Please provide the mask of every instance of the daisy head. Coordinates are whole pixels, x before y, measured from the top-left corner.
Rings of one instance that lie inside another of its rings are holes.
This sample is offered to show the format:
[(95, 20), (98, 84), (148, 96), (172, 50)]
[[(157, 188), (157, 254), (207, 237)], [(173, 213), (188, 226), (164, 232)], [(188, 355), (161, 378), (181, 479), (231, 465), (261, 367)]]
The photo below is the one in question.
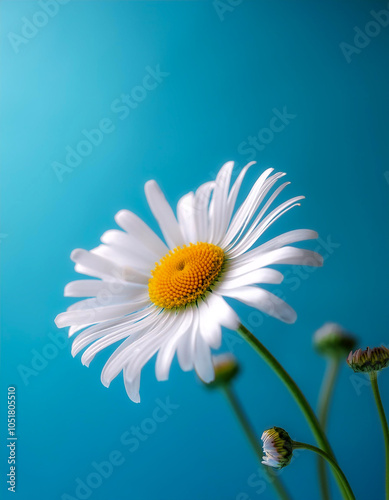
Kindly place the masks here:
[(338, 324), (328, 322), (316, 331), (313, 339), (314, 345), (319, 354), (331, 358), (344, 358), (350, 350), (354, 348), (356, 344), (356, 339), (354, 335), (348, 332)]
[(352, 368), (354, 372), (376, 372), (381, 370), (389, 365), (389, 349), (384, 346), (376, 347), (371, 350), (368, 346), (366, 350), (358, 349), (354, 353), (351, 351), (347, 359), (348, 365)]
[(293, 455), (293, 442), (288, 433), (283, 429), (278, 427), (274, 427), (263, 432), (261, 438), (263, 442), (263, 448), (264, 454), (262, 462), (263, 464), (277, 469), (281, 469), (289, 464)]
[(101, 236), (101, 245), (89, 251), (80, 249), (74, 250), (71, 255), (76, 271), (90, 278), (71, 282), (65, 288), (65, 296), (85, 298), (71, 306), (55, 320), (58, 327), (69, 327), (69, 336), (78, 333), (72, 345), (73, 356), (84, 350), (80, 361), (87, 366), (98, 352), (114, 343), (121, 342), (103, 367), (101, 379), (106, 387), (122, 371), (128, 396), (138, 403), (141, 369), (156, 354), (156, 376), (158, 380), (167, 380), (174, 355), (184, 371), (195, 369), (202, 381), (210, 382), (215, 378), (211, 350), (221, 347), (222, 327), (234, 330), (241, 324), (238, 315), (225, 299), (232, 299), (260, 310), (286, 323), (292, 323), (297, 319), (294, 310), (281, 299), (260, 286), (264, 284), (279, 284), (283, 279), (282, 273), (269, 267), (278, 264), (322, 266), (322, 257), (315, 252), (290, 246), (294, 243), (317, 238), (317, 232), (305, 229), (293, 230), (266, 241), (265, 231), (282, 215), (300, 203), (302, 196), (294, 197), (274, 207), (277, 197), (289, 183), (275, 185), (285, 174), (268, 169), (260, 175), (241, 204), (237, 205), (237, 197), (246, 173), (254, 162), (245, 166), (231, 185), (233, 162), (228, 162), (220, 170), (215, 181), (206, 183), (180, 198), (175, 213), (155, 181), (148, 181), (145, 186), (146, 199), (162, 233), (162, 239), (134, 213), (124, 210), (117, 213), (115, 220), (121, 230), (109, 230)]

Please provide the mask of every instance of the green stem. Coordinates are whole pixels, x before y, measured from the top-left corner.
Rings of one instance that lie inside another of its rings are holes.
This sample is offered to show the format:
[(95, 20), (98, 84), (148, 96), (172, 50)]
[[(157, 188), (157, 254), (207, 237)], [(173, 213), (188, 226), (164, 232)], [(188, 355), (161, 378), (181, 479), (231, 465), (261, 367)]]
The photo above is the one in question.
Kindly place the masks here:
[[(320, 393), (318, 407), (318, 419), (324, 432), (327, 426), (328, 417), (331, 400), (340, 365), (340, 359), (336, 358), (328, 358), (327, 366)], [(323, 499), (326, 500), (330, 500), (330, 493), (327, 470), (325, 462), (320, 456), (317, 462), (319, 481)]]
[[(227, 383), (222, 386), (223, 391), (233, 410), (239, 422), (259, 461), (262, 462), (262, 447), (256, 436), (254, 431), (230, 384)], [(279, 478), (271, 473), (267, 467), (263, 467), (264, 472), (268, 480), (273, 486), (279, 496), (283, 500), (290, 500), (290, 496)]]
[(386, 500), (389, 500), (389, 429), (388, 424), (379, 391), (377, 379), (377, 374), (374, 370), (374, 372), (370, 372), (370, 378), (373, 392), (379, 415), (380, 418), (384, 436), (385, 447), (386, 463), (386, 471), (385, 475), (386, 477), (385, 482)]
[(337, 463), (332, 456), (320, 449), (314, 446), (304, 443), (297, 442), (293, 442), (293, 449), (306, 449), (315, 452), (328, 462), (331, 466), (335, 472), (348, 496), (349, 500), (355, 500), (355, 497), (346, 477), (341, 469)]
[(329, 409), (332, 396), (336, 379), (338, 375), (340, 366), (340, 359), (335, 358), (330, 358), (327, 363), (327, 367), (320, 393), (319, 399), (318, 410), (318, 415), (319, 421), (323, 429), (326, 429), (327, 425)]
[[(325, 434), (321, 427), (319, 422), (312, 408), (302, 392), (295, 382), (282, 366), (277, 360), (250, 331), (241, 324), (238, 328), (237, 331), (242, 337), (264, 360), (274, 371), (286, 386), (297, 403), (304, 415), (320, 447), (329, 455), (334, 458), (335, 458), (329, 443)], [(339, 480), (338, 476), (335, 476), (339, 486), (342, 490), (342, 481)], [(342, 491), (343, 496), (346, 498), (344, 492)]]

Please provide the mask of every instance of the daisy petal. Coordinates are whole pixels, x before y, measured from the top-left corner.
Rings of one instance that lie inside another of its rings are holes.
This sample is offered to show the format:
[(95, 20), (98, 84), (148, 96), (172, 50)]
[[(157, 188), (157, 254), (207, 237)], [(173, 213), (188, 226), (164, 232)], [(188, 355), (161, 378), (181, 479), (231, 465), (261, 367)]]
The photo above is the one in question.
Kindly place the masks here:
[(175, 247), (182, 246), (185, 242), (179, 225), (171, 207), (170, 206), (158, 185), (153, 179), (145, 184), (145, 192), (148, 203), (153, 214), (158, 223), (169, 248), (174, 249)]
[(221, 345), (222, 333), (220, 324), (212, 313), (210, 308), (208, 304), (204, 304), (206, 305), (200, 309), (199, 322), (199, 329), (200, 333), (207, 344), (214, 349), (218, 349)]
[(198, 237), (198, 241), (206, 242), (210, 241), (209, 232), (208, 210), (209, 200), (215, 184), (214, 182), (208, 182), (199, 187), (195, 193), (194, 210), (197, 232)]
[(139, 391), (140, 387), (140, 381), (141, 375), (140, 371), (139, 373), (134, 379), (130, 380), (127, 379), (126, 375), (127, 367), (126, 367), (123, 372), (124, 383), (126, 391), (128, 396), (132, 401), (136, 403), (140, 403), (140, 395)]
[(150, 335), (146, 335), (142, 340), (144, 341), (140, 350), (138, 352), (139, 346), (137, 350), (132, 353), (131, 362), (128, 363), (128, 377), (130, 380), (138, 375), (138, 374), (146, 363), (160, 350), (162, 345), (163, 345), (164, 339), (168, 338), (168, 334), (174, 336), (179, 326), (176, 323), (171, 316), (168, 326), (157, 333), (156, 338), (151, 337)]
[(146, 286), (135, 284), (134, 285), (127, 283), (120, 283), (113, 281), (91, 280), (77, 280), (66, 284), (64, 291), (64, 297), (91, 297), (99, 295), (108, 295), (106, 294), (115, 295), (123, 294), (130, 298), (134, 298), (146, 290)]
[(177, 331), (167, 339), (161, 347), (158, 353), (155, 368), (157, 380), (162, 381), (168, 379), (170, 368), (178, 343), (183, 335), (187, 332), (190, 327), (193, 320), (193, 313), (190, 308), (181, 315), (177, 317)]
[(236, 330), (240, 322), (239, 318), (237, 314), (216, 291), (208, 300), (209, 306), (210, 311), (220, 324), (225, 327), (232, 330)]
[(255, 252), (259, 253), (265, 251), (273, 250), (290, 244), (308, 240), (318, 238), (318, 234), (316, 231), (304, 229), (300, 229), (287, 232), (280, 235), (259, 246), (255, 249), (249, 252), (253, 256)]
[(109, 230), (102, 235), (101, 240), (107, 247), (110, 250), (114, 249), (120, 256), (126, 266), (131, 266), (142, 269), (149, 272), (154, 265), (157, 258), (157, 254), (128, 234), (122, 231), (116, 230)]
[(78, 265), (93, 270), (95, 277), (101, 278), (108, 277), (112, 277), (117, 279), (121, 277), (122, 273), (122, 269), (113, 262), (106, 258), (97, 255), (89, 251), (82, 249), (75, 249), (71, 254), (70, 258)]
[(297, 318), (295, 311), (281, 299), (268, 291), (257, 287), (246, 286), (223, 292), (223, 295), (233, 298), (247, 305), (260, 310), (271, 316), (276, 318), (286, 323), (294, 323)]
[(69, 326), (76, 324), (80, 325), (85, 324), (91, 324), (116, 318), (131, 313), (144, 307), (150, 303), (148, 298), (145, 300), (116, 305), (99, 307), (83, 310), (70, 311), (59, 314), (55, 319), (55, 322), (58, 328)]
[(230, 192), (228, 196), (228, 223), (230, 222), (231, 218), (239, 191), (244, 178), (249, 168), (257, 162), (253, 161), (245, 166), (241, 171), (232, 187)]
[(131, 236), (135, 237), (137, 241), (142, 243), (142, 245), (155, 255), (158, 259), (167, 253), (169, 249), (167, 247), (163, 242), (145, 222), (133, 213), (127, 210), (120, 210), (115, 216), (116, 223), (121, 227)]
[(88, 366), (98, 352), (116, 342), (131, 335), (132, 341), (136, 338), (136, 333), (141, 329), (145, 330), (153, 324), (158, 313), (156, 310), (147, 309), (139, 313), (135, 313), (129, 317), (125, 317), (119, 322), (105, 326), (100, 325), (96, 325), (87, 329), (77, 336), (72, 345), (72, 355), (75, 356), (84, 348), (92, 343), (84, 353), (81, 360), (84, 365)]
[(215, 185), (213, 192), (213, 215), (210, 221), (210, 241), (218, 245), (218, 243), (227, 228), (229, 220), (227, 219), (228, 209), (227, 204), (230, 181), (234, 162), (230, 161), (223, 165), (216, 178)]
[[(110, 357), (104, 366), (101, 376), (102, 384), (108, 387), (110, 383), (120, 372), (128, 364), (127, 375), (130, 381), (139, 374), (143, 365), (158, 349), (161, 344), (161, 338), (163, 338), (172, 322), (172, 316), (169, 314), (160, 316), (159, 321), (155, 321), (151, 327), (147, 325), (137, 332), (135, 339), (130, 337), (121, 344)], [(147, 331), (147, 334), (141, 334)]]
[(321, 267), (323, 264), (323, 257), (316, 252), (309, 250), (286, 246), (284, 247), (266, 252), (255, 254), (250, 258), (243, 258), (245, 259), (236, 258), (230, 266), (230, 268), (228, 272), (230, 277), (239, 276), (269, 265), (281, 264), (300, 265), (305, 265), (315, 267)]
[[(222, 247), (226, 247), (247, 224), (257, 209), (264, 195), (266, 184), (265, 184), (273, 169), (268, 169), (262, 173), (255, 183), (245, 201), (239, 207), (233, 218), (226, 234), (220, 244)], [(271, 178), (274, 182), (283, 175), (283, 173), (275, 174), (278, 177), (272, 176)]]
[(193, 369), (194, 359), (194, 341), (196, 333), (195, 326), (192, 324), (192, 328), (187, 331), (180, 339), (177, 346), (177, 358), (180, 366), (183, 371), (188, 371)]
[(180, 199), (177, 205), (177, 216), (181, 231), (184, 236), (186, 243), (195, 243), (198, 241), (194, 208), (194, 203), (195, 197), (192, 191), (184, 196)]
[(208, 383), (214, 380), (214, 367), (212, 362), (212, 358), (210, 348), (201, 335), (196, 335), (195, 346), (195, 358), (194, 365), (196, 372), (201, 379), (206, 383)]
[(271, 225), (280, 217), (285, 213), (296, 206), (301, 205), (297, 202), (304, 198), (303, 196), (299, 196), (291, 199), (284, 203), (283, 203), (262, 220), (259, 224), (254, 227), (255, 228), (251, 227), (247, 233), (243, 236), (240, 242), (233, 247), (229, 254), (234, 257), (238, 256), (250, 249), (253, 245), (263, 233)]
[[(146, 267), (143, 263), (138, 268), (134, 260), (129, 260), (129, 254), (126, 256), (122, 249), (115, 248), (105, 245), (100, 245), (89, 252), (93, 255), (100, 257), (109, 261), (117, 263), (119, 270), (115, 271), (116, 275), (116, 281), (121, 280), (134, 283), (132, 284), (141, 284), (146, 285), (150, 277), (150, 267)], [(109, 280), (112, 277), (108, 277)]]
[(224, 289), (226, 290), (247, 285), (264, 283), (269, 284), (279, 284), (283, 281), (284, 277), (281, 272), (268, 268), (261, 268), (241, 275), (229, 278), (227, 272), (222, 284), (217, 291), (222, 294)]

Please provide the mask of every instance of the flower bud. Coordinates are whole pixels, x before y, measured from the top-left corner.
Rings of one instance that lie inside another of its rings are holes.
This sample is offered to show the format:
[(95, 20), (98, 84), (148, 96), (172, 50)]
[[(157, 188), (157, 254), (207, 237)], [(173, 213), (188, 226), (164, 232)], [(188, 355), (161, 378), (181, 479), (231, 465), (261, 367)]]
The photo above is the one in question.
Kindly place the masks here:
[(389, 349), (383, 346), (379, 347), (372, 348), (371, 350), (368, 346), (366, 350), (358, 349), (354, 353), (351, 351), (347, 359), (348, 365), (356, 372), (376, 372), (381, 370), (389, 365)]
[(283, 429), (278, 427), (274, 427), (262, 433), (261, 438), (263, 442), (264, 457), (263, 458), (262, 463), (273, 468), (280, 469), (286, 466), (290, 463), (293, 453), (293, 442), (288, 433)]
[(239, 367), (238, 363), (236, 359), (231, 353), (227, 353), (212, 357), (214, 366), (215, 376), (214, 380), (206, 385), (211, 388), (218, 387), (229, 383), (239, 372)]
[(334, 358), (341, 358), (346, 356), (348, 352), (354, 348), (356, 344), (356, 340), (355, 336), (345, 330), (339, 324), (327, 322), (315, 332), (313, 340), (316, 350), (323, 356)]

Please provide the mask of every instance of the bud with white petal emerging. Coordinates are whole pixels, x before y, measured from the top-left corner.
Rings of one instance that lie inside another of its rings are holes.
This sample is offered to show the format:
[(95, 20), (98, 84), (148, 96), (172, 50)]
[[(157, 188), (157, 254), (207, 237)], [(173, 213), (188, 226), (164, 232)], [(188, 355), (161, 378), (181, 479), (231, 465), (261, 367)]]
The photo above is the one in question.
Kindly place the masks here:
[(265, 454), (263, 458), (262, 463), (273, 468), (280, 469), (286, 466), (290, 463), (293, 453), (293, 442), (288, 433), (283, 429), (278, 427), (274, 427), (263, 432), (261, 438), (263, 442), (263, 449)]

